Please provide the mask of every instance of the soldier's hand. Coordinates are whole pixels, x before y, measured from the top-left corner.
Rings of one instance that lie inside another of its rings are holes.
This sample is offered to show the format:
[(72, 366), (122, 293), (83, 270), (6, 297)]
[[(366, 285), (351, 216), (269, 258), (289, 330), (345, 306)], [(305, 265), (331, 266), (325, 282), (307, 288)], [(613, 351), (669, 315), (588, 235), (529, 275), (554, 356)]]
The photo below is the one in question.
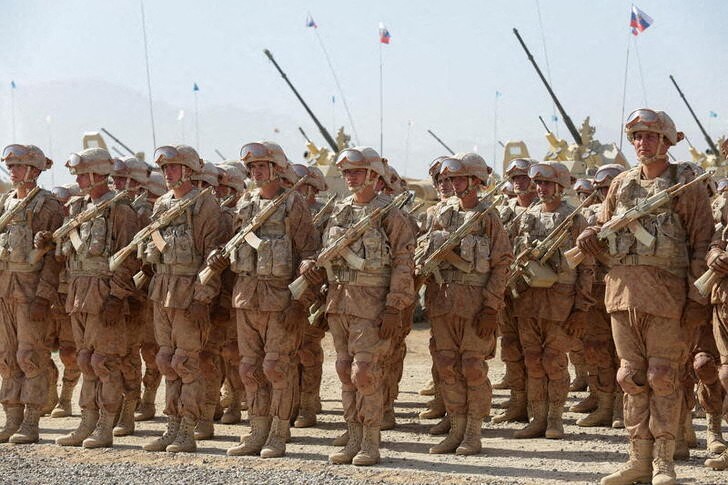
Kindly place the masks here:
[(208, 255), (207, 260), (207, 265), (214, 271), (218, 273), (222, 272), (230, 264), (228, 258), (224, 257), (221, 250), (215, 249)]
[(189, 307), (185, 311), (185, 316), (196, 325), (201, 326), (209, 322), (210, 314), (209, 305), (193, 300)]
[(302, 261), (299, 267), (299, 272), (308, 282), (311, 287), (315, 288), (319, 287), (323, 285), (325, 281), (325, 270), (317, 268), (314, 260), (307, 259)]
[(597, 229), (593, 227), (588, 227), (579, 235), (576, 241), (576, 245), (583, 253), (595, 256), (601, 254), (605, 249), (597, 237)]
[(477, 317), (475, 322), (476, 326), (476, 333), (479, 338), (484, 338), (496, 332), (498, 325), (498, 311), (490, 307), (484, 307), (483, 309)]
[(396, 308), (390, 307), (386, 307), (380, 317), (381, 323), (379, 330), (379, 337), (382, 339), (387, 339), (392, 337), (395, 333), (395, 332), (401, 328), (401, 314)]
[(681, 324), (683, 328), (691, 328), (698, 327), (711, 322), (711, 313), (712, 307), (709, 305), (704, 305), (689, 299), (688, 299), (682, 313)]
[(105, 299), (103, 306), (104, 323), (108, 326), (112, 326), (118, 324), (123, 318), (123, 300), (117, 297), (110, 295)]
[(40, 250), (44, 250), (46, 251), (52, 249), (55, 245), (53, 240), (51, 231), (40, 231), (35, 234), (33, 242), (35, 248)]
[(720, 275), (724, 275), (728, 274), (728, 253), (727, 253), (719, 248), (712, 248), (708, 253), (707, 258), (706, 258), (708, 267), (716, 273)]
[(151, 279), (154, 275), (153, 265), (149, 264), (142, 264), (141, 269), (141, 270), (147, 277)]
[(30, 305), (29, 311), (30, 315), (30, 320), (38, 322), (43, 321), (49, 317), (48, 313), (50, 309), (50, 302), (45, 298), (36, 296), (32, 301)]
[(584, 335), (586, 331), (587, 325), (587, 312), (578, 310), (573, 310), (567, 319), (565, 325), (565, 329), (568, 334), (576, 338), (581, 339)]
[(300, 301), (293, 300), (285, 313), (284, 324), (284, 328), (286, 331), (293, 332), (297, 330), (301, 325), (307, 321), (307, 313), (305, 307)]

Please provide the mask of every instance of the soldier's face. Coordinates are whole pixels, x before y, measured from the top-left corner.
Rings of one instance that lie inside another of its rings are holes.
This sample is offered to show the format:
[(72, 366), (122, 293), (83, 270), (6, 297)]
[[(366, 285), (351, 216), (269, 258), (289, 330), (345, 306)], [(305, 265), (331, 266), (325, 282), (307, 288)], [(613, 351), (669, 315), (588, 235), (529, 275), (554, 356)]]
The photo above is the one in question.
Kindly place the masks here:
[(183, 174), (183, 166), (179, 164), (165, 164), (162, 168), (166, 183), (168, 187), (171, 187), (178, 183), (181, 179)]
[(11, 183), (16, 184), (25, 180), (27, 173), (33, 168), (27, 165), (14, 164), (10, 165), (8, 169), (10, 173)]
[(664, 155), (667, 151), (667, 145), (661, 142), (661, 135), (654, 132), (641, 131), (634, 133), (632, 143), (635, 149), (637, 155), (639, 159), (653, 157), (657, 155)]
[(252, 163), (248, 165), (250, 173), (251, 178), (256, 182), (264, 182), (269, 180), (271, 176), (270, 171), (270, 163), (262, 161), (252, 162)]
[(446, 179), (446, 184), (449, 184), (451, 186), (454, 193), (459, 195), (464, 193), (469, 187), (469, 176), (453, 176), (455, 177), (450, 177)]
[(534, 182), (536, 186), (536, 191), (539, 198), (540, 199), (545, 202), (549, 202), (552, 201), (557, 193), (557, 184), (551, 181), (537, 180)]
[(347, 169), (343, 170), (343, 176), (347, 185), (350, 189), (355, 188), (362, 186), (365, 182), (367, 170), (363, 168), (358, 168), (356, 169)]
[(112, 176), (113, 184), (115, 190), (119, 191), (124, 190), (127, 188), (131, 188), (131, 184), (132, 180), (126, 177), (116, 176)]
[(231, 187), (224, 185), (219, 185), (215, 190), (216, 193), (219, 198), (223, 198), (227, 197), (232, 194), (233, 190)]
[(80, 174), (76, 176), (76, 182), (82, 191), (91, 187), (91, 184), (92, 186), (90, 175), (87, 173), (83, 173), (85, 174)]
[(529, 191), (531, 184), (531, 179), (526, 175), (519, 175), (512, 178), (511, 181), (513, 185), (516, 194), (522, 193), (526, 193)]

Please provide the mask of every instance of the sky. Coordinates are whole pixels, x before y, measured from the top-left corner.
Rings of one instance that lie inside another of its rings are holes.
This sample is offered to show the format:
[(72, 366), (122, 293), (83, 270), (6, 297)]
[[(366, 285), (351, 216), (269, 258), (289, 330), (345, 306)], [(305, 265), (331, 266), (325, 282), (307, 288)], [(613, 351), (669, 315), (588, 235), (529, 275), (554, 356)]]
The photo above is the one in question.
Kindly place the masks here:
[[(496, 141), (524, 140), (533, 158), (541, 158), (547, 150), (540, 114), (563, 139), (573, 142), (563, 122), (552, 123), (553, 104), (511, 30), (516, 26), (577, 127), (588, 115), (601, 143), (619, 143), (626, 67), (625, 113), (645, 105), (668, 112), (693, 144), (703, 151), (708, 146), (668, 77), (672, 73), (713, 140), (728, 132), (728, 96), (726, 92), (728, 2), (717, 0), (639, 0), (636, 5), (654, 19), (654, 24), (636, 38), (629, 33), (630, 2), (621, 0), (515, 0), (385, 1), (349, 2), (323, 0), (262, 2), (223, 0), (204, 2), (188, 0), (144, 0), (154, 119), (154, 137), (150, 115), (140, 1), (46, 0), (0, 0), (5, 22), (0, 23), (0, 144), (32, 143), (41, 147), (56, 163), (40, 180), (45, 186), (73, 182), (63, 165), (69, 153), (80, 150), (82, 133), (106, 128), (134, 150), (151, 154), (154, 145), (187, 143), (198, 148), (202, 158), (219, 161), (216, 149), (229, 159), (237, 156), (243, 143), (264, 139), (280, 142), (293, 162), (301, 161), (305, 147), (299, 126), (320, 146), (326, 142), (262, 50), (268, 48), (312, 109), (332, 134), (339, 125), (353, 131), (322, 46), (328, 53), (354, 121), (356, 143), (380, 149), (380, 62), (381, 58), (383, 117), (383, 154), (406, 177), (425, 177), (429, 161), (447, 152), (425, 131), (430, 128), (455, 151), (477, 151), (500, 172), (503, 151)], [(382, 21), (391, 34), (390, 45), (379, 44), (378, 27)], [(671, 151), (677, 158), (689, 158), (685, 141)], [(629, 161), (635, 157), (625, 138), (623, 150)], [(319, 28), (305, 27), (309, 12)]]

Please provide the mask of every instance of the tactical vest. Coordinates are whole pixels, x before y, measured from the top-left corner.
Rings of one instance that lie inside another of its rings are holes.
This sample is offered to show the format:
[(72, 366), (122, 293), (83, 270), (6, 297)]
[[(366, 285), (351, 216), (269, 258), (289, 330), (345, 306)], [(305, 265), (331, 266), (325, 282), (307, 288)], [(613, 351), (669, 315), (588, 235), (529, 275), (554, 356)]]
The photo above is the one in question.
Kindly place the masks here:
[[(615, 265), (643, 265), (661, 268), (680, 277), (686, 277), (689, 261), (686, 229), (670, 203), (648, 213), (637, 221), (655, 238), (650, 246), (643, 245), (627, 228), (616, 233), (616, 251), (614, 255)], [(629, 210), (639, 202), (673, 185), (682, 179), (680, 165), (671, 165), (663, 175), (648, 182), (640, 180), (641, 169), (637, 166), (626, 173), (619, 191), (616, 195), (616, 204), (614, 215), (617, 216)]]
[[(235, 273), (254, 276), (260, 279), (293, 279), (294, 273), (293, 248), (287, 216), (291, 209), (294, 198), (289, 196), (283, 204), (254, 232), (261, 242), (257, 250), (244, 241), (231, 256), (231, 270)], [(241, 227), (247, 225), (262, 208), (272, 201), (268, 199), (261, 199), (260, 194), (256, 191), (248, 198), (244, 199), (239, 203), (237, 216)]]
[[(34, 236), (32, 226), (33, 218), (41, 209), (44, 202), (50, 194), (44, 190), (40, 190), (23, 210), (15, 216), (0, 234), (0, 271), (6, 271), (22, 273), (28, 273), (40, 270), (42, 266), (42, 260), (35, 264), (29, 264), (29, 257), (33, 247)], [(23, 201), (15, 197), (17, 191), (13, 190), (5, 195), (0, 203), (1, 215), (11, 210)]]
[[(380, 221), (369, 227), (361, 238), (349, 245), (348, 249), (358, 257), (364, 260), (363, 268), (359, 270), (353, 267), (344, 259), (340, 257), (335, 258), (327, 272), (330, 281), (354, 286), (377, 287), (388, 287), (391, 279), (391, 257), (389, 241)], [(391, 200), (388, 196), (379, 194), (366, 205), (354, 204), (353, 195), (336, 204), (324, 234), (323, 246), (327, 247), (348, 230), (347, 229), (366, 217), (375, 209), (386, 206)]]
[(596, 220), (600, 211), (601, 213), (603, 203), (602, 202), (598, 203), (582, 208), (582, 214), (586, 220), (588, 226), (592, 226), (596, 224)]
[[(199, 198), (196, 203), (189, 207), (184, 212), (168, 225), (155, 232), (152, 237), (144, 246), (144, 251), (142, 257), (143, 261), (154, 265), (155, 274), (166, 274), (182, 276), (193, 276), (199, 272), (203, 262), (203, 257), (197, 250), (194, 243), (192, 219), (199, 211), (202, 202)], [(155, 214), (162, 214), (179, 201), (169, 192), (158, 199)], [(183, 199), (194, 197), (198, 193), (198, 189), (193, 189), (185, 195)]]

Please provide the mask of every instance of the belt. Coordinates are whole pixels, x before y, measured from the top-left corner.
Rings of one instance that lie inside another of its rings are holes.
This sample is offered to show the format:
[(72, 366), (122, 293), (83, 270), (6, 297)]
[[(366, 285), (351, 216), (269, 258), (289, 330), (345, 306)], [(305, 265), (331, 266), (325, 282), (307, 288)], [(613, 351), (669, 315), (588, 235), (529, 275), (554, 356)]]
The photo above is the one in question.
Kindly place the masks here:
[(442, 269), (440, 273), (445, 283), (450, 283), (452, 282), (470, 286), (485, 287), (489, 279), (489, 273), (466, 273), (459, 271)]
[(679, 277), (687, 277), (687, 266), (675, 266), (670, 259), (647, 255), (628, 254), (618, 261), (617, 265), (632, 266), (639, 265), (659, 267)]
[(337, 267), (332, 270), (337, 283), (345, 283), (357, 286), (380, 287), (389, 287), (391, 280), (391, 271), (387, 271), (382, 273), (369, 273), (344, 267)]

